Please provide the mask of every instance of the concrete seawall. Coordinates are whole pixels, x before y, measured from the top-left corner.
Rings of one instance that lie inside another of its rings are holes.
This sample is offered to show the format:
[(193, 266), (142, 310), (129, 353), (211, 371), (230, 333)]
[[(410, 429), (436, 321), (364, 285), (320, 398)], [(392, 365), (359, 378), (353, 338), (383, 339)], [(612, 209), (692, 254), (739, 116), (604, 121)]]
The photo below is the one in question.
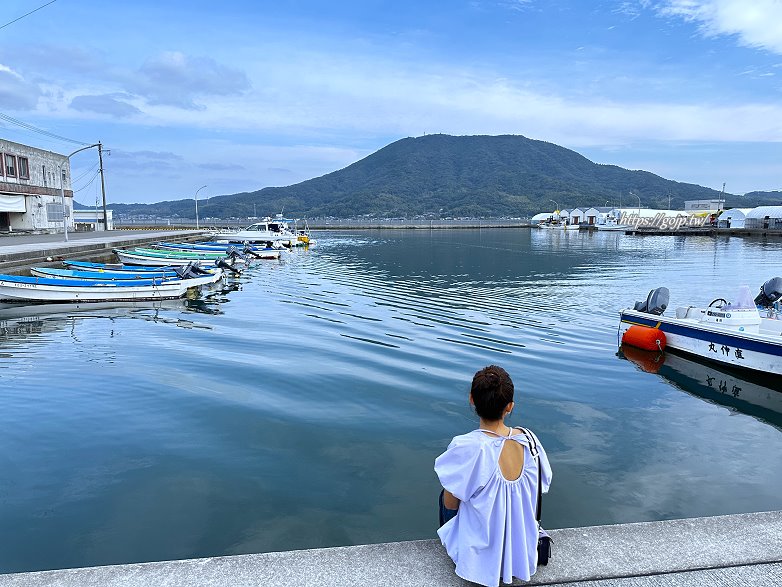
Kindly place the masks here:
[(63, 235), (47, 235), (7, 236), (0, 239), (0, 272), (4, 272), (23, 269), (35, 264), (45, 264), (48, 257), (61, 257), (76, 258), (95, 257), (111, 254), (113, 248), (121, 248), (146, 245), (164, 240), (186, 241), (201, 239), (205, 231), (169, 231), (160, 230), (151, 232), (130, 232), (120, 231), (81, 233), (72, 234), (69, 241), (64, 241)]
[[(782, 515), (782, 511), (653, 522), (553, 530), (554, 557), (548, 566), (540, 569), (528, 585), (582, 585), (590, 587), (713, 586), (751, 585), (755, 587), (779, 587), (782, 583)], [(254, 587), (337, 586), (407, 587), (466, 587), (472, 584), (455, 577), (452, 563), (437, 540), (417, 541), (148, 563), (0, 575), (0, 587), (60, 586), (64, 587), (217, 586)]]

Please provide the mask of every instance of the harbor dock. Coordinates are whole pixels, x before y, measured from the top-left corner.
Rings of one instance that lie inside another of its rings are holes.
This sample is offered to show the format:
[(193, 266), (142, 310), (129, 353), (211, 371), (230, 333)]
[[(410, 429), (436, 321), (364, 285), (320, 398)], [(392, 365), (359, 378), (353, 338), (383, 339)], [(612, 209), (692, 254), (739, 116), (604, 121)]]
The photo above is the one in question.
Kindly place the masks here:
[(104, 232), (80, 232), (69, 234), (69, 240), (65, 242), (63, 233), (53, 234), (6, 236), (0, 237), (0, 272), (10, 272), (23, 270), (34, 264), (45, 264), (49, 258), (53, 259), (70, 258), (76, 259), (93, 258), (112, 254), (112, 248), (121, 248), (148, 245), (162, 240), (185, 241), (197, 240), (203, 237), (205, 230), (166, 230), (132, 231), (115, 230)]
[[(657, 587), (731, 586), (776, 587), (782, 584), (782, 511), (553, 530), (553, 557), (548, 566), (540, 568), (527, 585), (602, 587)], [(453, 564), (437, 539), (416, 541), (231, 556), (0, 575), (0, 587), (138, 587), (151, 585), (173, 587), (294, 587), (298, 586), (321, 587), (373, 586), (378, 587), (467, 587), (471, 584), (454, 575)]]

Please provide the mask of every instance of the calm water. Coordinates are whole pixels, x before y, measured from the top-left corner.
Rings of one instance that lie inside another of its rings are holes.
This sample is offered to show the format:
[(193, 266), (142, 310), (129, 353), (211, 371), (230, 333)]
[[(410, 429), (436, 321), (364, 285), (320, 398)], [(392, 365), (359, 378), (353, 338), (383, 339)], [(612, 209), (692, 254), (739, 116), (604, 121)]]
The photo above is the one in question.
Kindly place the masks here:
[(453, 436), (476, 427), (466, 399), (472, 372), (492, 362), (505, 366), (517, 383), (515, 422), (535, 428), (548, 450), (555, 475), (544, 509), (544, 525), (560, 527), (782, 509), (782, 420), (779, 393), (671, 354), (658, 363), (643, 356), (632, 362), (617, 357), (617, 312), (662, 284), (670, 288), (672, 306), (730, 297), (741, 283), (756, 288), (769, 277), (782, 274), (781, 244), (739, 239), (639, 237), (518, 230), (381, 232), (321, 235), (317, 248), (288, 254), (284, 261), (259, 263), (228, 287), (199, 301), (104, 308), (0, 312), (0, 572), (156, 560), (434, 537), (438, 486), (431, 464)]

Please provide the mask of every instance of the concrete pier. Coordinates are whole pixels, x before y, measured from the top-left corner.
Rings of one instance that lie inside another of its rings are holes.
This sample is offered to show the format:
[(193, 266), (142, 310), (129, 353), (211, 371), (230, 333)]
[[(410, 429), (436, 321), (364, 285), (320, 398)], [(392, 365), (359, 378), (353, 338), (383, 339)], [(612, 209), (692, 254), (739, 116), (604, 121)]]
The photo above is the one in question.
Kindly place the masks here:
[(69, 235), (69, 241), (65, 241), (62, 234), (42, 235), (4, 236), (0, 238), (0, 272), (5, 272), (22, 269), (35, 264), (44, 264), (48, 258), (76, 258), (95, 257), (111, 254), (113, 248), (120, 248), (145, 245), (160, 241), (171, 240), (182, 241), (200, 239), (206, 232), (197, 230), (159, 230), (155, 231), (119, 231), (75, 233)]
[[(782, 583), (782, 511), (653, 522), (553, 530), (554, 556), (548, 567), (541, 567), (529, 585), (604, 587), (658, 587), (730, 586), (779, 587)], [(417, 541), (149, 563), (0, 575), (0, 587), (60, 586), (65, 587), (139, 587), (143, 586), (192, 587), (294, 587), (298, 586), (317, 587), (371, 586), (376, 587), (465, 587), (472, 585), (454, 575), (453, 564), (437, 540)]]

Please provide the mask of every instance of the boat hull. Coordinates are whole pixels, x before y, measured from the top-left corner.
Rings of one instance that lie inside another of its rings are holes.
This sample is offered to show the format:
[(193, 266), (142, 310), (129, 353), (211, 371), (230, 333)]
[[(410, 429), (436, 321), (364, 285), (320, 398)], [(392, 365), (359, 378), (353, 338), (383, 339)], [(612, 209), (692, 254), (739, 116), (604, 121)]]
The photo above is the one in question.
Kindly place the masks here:
[(95, 263), (71, 260), (66, 260), (62, 262), (66, 268), (74, 270), (100, 273), (105, 272), (132, 272), (136, 273), (143, 272), (149, 272), (158, 273), (168, 268), (172, 266), (154, 266), (156, 267), (136, 265), (129, 267), (123, 264), (111, 264)]
[(32, 276), (42, 277), (52, 279), (65, 279), (112, 280), (148, 280), (154, 278), (164, 278), (175, 279), (179, 276), (173, 271), (161, 270), (156, 272), (154, 271), (111, 271), (107, 270), (99, 271), (86, 271), (51, 268), (33, 267), (29, 270)]
[(764, 334), (725, 329), (713, 324), (706, 324), (669, 317), (652, 315), (628, 309), (620, 312), (620, 336), (633, 325), (638, 325), (661, 329), (665, 333), (668, 347), (713, 362), (737, 368), (782, 376), (782, 338)]
[(192, 262), (197, 262), (206, 267), (214, 266), (218, 260), (226, 258), (224, 256), (217, 259), (207, 259), (195, 257), (184, 257), (180, 258), (170, 257), (145, 255), (138, 253), (134, 253), (117, 249), (114, 252), (123, 264), (128, 265), (135, 265), (164, 267), (186, 265)]
[(223, 277), (221, 273), (185, 280), (152, 279), (141, 282), (117, 281), (52, 279), (35, 277), (0, 275), (0, 300), (11, 301), (56, 302), (91, 302), (172, 299), (182, 297), (191, 289), (214, 283)]

